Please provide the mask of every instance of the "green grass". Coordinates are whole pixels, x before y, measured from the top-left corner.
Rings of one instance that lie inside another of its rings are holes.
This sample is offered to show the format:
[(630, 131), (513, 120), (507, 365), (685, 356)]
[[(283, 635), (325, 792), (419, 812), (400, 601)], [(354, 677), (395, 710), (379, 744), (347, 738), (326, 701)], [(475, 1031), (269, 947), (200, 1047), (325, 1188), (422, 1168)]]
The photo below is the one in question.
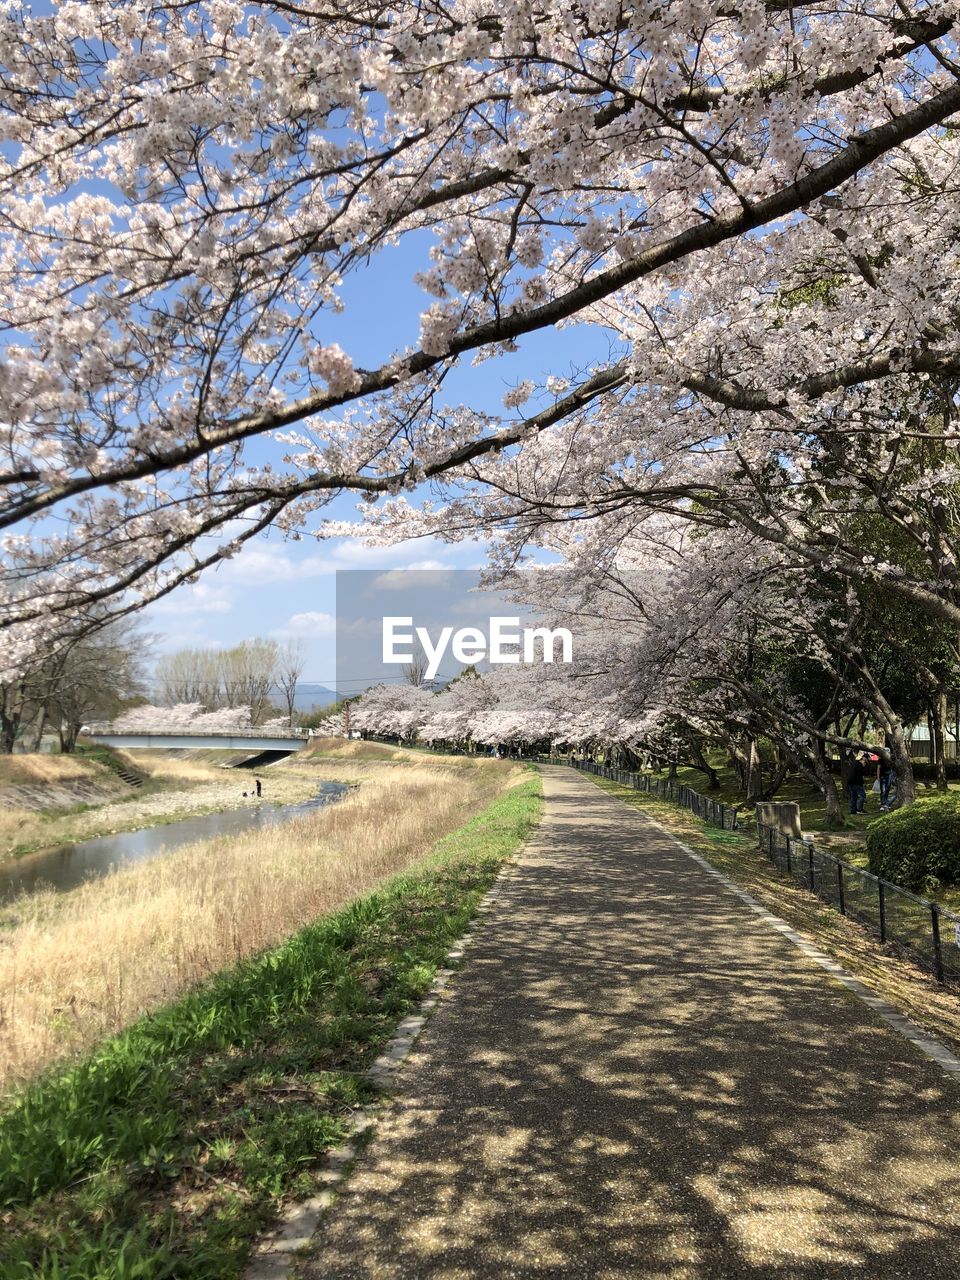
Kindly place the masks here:
[[(822, 794), (802, 777), (789, 776), (773, 798), (779, 801), (793, 801), (799, 805), (803, 831), (833, 833), (826, 823), (826, 809)], [(721, 786), (719, 790), (709, 790), (707, 776), (701, 771), (686, 767), (679, 768), (677, 772), (678, 780), (704, 794), (730, 805), (744, 805), (745, 795), (738, 782), (735, 770), (728, 765), (716, 766)], [(854, 834), (865, 832), (867, 825), (879, 815), (879, 798), (868, 791), (867, 802), (868, 813), (861, 815), (848, 814), (849, 801), (845, 792), (841, 790), (840, 797), (847, 831)]]
[(0, 1114), (0, 1275), (5, 1280), (187, 1280), (227, 1280), (240, 1274), (255, 1237), (275, 1219), (283, 1202), (315, 1192), (322, 1154), (344, 1140), (355, 1111), (375, 1096), (363, 1074), (406, 1013), (420, 1000), (502, 864), (527, 836), (541, 811), (539, 776), (533, 776), (437, 845), (428, 859), (381, 888), (299, 932), (280, 946), (236, 966), (181, 1000), (142, 1020), (75, 1065), (52, 1073), (12, 1098)]
[[(817, 834), (817, 843), (837, 857), (857, 867), (870, 870), (864, 841), (867, 827), (880, 816), (879, 797), (868, 790), (867, 811), (864, 815), (849, 815), (846, 811), (848, 801), (843, 797), (846, 827), (841, 833), (826, 827), (825, 808), (821, 794), (802, 779), (794, 777), (787, 779), (774, 798), (799, 803), (802, 831)], [(703, 794), (731, 805), (743, 804), (744, 796), (732, 767), (718, 767), (717, 771), (721, 784), (720, 790), (708, 791), (706, 774), (691, 768), (678, 768), (678, 780)], [(926, 895), (952, 911), (960, 912), (960, 887), (946, 886)], [(918, 794), (925, 794), (924, 783), (918, 783)]]

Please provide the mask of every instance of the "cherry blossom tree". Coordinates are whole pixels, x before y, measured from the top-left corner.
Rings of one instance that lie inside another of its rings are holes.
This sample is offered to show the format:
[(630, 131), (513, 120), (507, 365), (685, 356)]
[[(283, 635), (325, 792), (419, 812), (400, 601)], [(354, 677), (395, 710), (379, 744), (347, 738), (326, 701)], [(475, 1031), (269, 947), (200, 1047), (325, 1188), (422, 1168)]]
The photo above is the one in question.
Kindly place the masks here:
[[(0, 292), (6, 358), (0, 382), (0, 606), (8, 671), (61, 626), (81, 631), (176, 588), (268, 527), (324, 532), (324, 507), (344, 489), (375, 499), (450, 478), (455, 500), (418, 518), (448, 531), (507, 526), (506, 557), (544, 522), (621, 511), (677, 511), (743, 527), (817, 566), (867, 573), (955, 624), (955, 545), (943, 528), (942, 494), (954, 485), (951, 381), (960, 371), (954, 309), (958, 221), (956, 4), (894, 1), (671, 0), (665, 5), (539, 0), (530, 7), (469, 0), (306, 7), (275, 2), (64, 0), (43, 17), (10, 0), (0, 10), (0, 185), (5, 211)], [(427, 296), (414, 346), (395, 345), (367, 368), (341, 346), (337, 316), (347, 275), (375, 269), (381, 251), (426, 235), (434, 242), (415, 279)], [(443, 399), (445, 378), (459, 363), (509, 355), (533, 331), (575, 322), (609, 334), (611, 359), (515, 386), (498, 414)], [(855, 558), (844, 540), (845, 521), (870, 501), (914, 540), (936, 573), (923, 577)], [(374, 526), (394, 537), (409, 515), (396, 504)], [(261, 436), (275, 443), (270, 461), (245, 446)], [(476, 480), (477, 500), (459, 497)]]
[(207, 712), (201, 703), (187, 703), (170, 707), (145, 704), (129, 710), (114, 720), (112, 730), (117, 733), (168, 734), (218, 734), (222, 735), (253, 732), (256, 736), (282, 733), (290, 730), (288, 717), (277, 717), (257, 725), (252, 707), (224, 707)]
[(393, 686), (383, 684), (375, 686), (366, 692), (361, 699), (351, 704), (351, 726), (361, 731), (394, 736), (402, 740), (415, 740), (429, 712), (430, 705), (434, 695), (422, 685), (412, 685), (407, 682)]
[[(564, 566), (505, 578), (549, 627), (566, 625), (575, 635), (573, 664), (502, 666), (456, 682), (411, 710), (403, 732), (454, 745), (546, 742), (621, 759), (634, 768), (646, 757), (692, 765), (717, 782), (710, 751), (722, 747), (736, 768), (748, 803), (775, 793), (788, 773), (802, 775), (823, 794), (828, 824), (842, 826), (844, 813), (833, 762), (848, 751), (869, 749), (885, 756), (896, 773), (899, 802), (910, 803), (915, 794), (905, 727), (923, 704), (924, 690), (957, 681), (957, 645), (951, 627), (932, 627), (928, 619), (865, 582), (857, 593), (842, 572), (811, 578), (804, 565), (754, 537), (748, 543), (724, 530), (705, 531), (671, 515), (647, 522), (629, 542), (605, 548), (566, 522), (554, 530), (552, 548), (563, 551)], [(360, 700), (359, 718), (373, 731), (397, 732), (395, 697), (380, 689)]]

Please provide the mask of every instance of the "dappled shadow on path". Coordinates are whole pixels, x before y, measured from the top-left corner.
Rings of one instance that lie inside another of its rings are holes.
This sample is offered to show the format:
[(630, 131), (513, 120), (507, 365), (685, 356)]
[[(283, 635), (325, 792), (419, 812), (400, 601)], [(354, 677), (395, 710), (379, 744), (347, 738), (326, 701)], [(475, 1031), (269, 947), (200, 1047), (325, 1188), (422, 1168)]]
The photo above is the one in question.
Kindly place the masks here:
[(468, 963), (404, 1071), (403, 1093), (326, 1223), (305, 1274), (319, 1280), (356, 1278), (563, 1277), (718, 1277), (955, 1277), (960, 1247), (960, 1131), (956, 1120), (960, 1087), (751, 911), (664, 836), (570, 771), (547, 771), (548, 818), (468, 954)]

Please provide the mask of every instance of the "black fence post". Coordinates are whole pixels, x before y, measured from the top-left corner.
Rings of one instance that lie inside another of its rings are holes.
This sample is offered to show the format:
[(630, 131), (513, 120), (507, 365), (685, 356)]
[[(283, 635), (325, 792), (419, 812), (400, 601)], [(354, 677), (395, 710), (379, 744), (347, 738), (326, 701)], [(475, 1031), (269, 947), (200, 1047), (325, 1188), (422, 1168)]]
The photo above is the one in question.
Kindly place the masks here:
[(930, 905), (932, 932), (934, 944), (935, 972), (938, 982), (944, 985), (945, 981), (939, 923), (939, 911), (936, 904), (932, 903)]
[[(785, 850), (787, 872), (821, 899), (835, 904), (828, 888), (828, 865), (832, 860), (836, 869), (836, 905), (842, 915), (847, 916), (846, 890), (851, 876), (857, 892), (851, 905), (852, 917), (866, 920), (858, 897), (870, 880), (877, 885), (879, 913), (879, 933), (881, 944), (888, 941), (887, 899), (889, 890), (894, 896), (895, 905), (905, 900), (929, 912), (933, 949), (933, 969), (940, 985), (948, 984), (939, 919), (943, 912), (937, 904), (915, 895), (828, 854), (821, 853), (823, 860), (819, 867), (821, 882), (817, 888), (817, 849), (812, 841), (795, 842), (772, 827), (757, 821), (758, 846), (778, 868), (781, 840)], [(677, 779), (661, 778), (645, 772), (625, 770), (591, 760), (577, 761), (571, 757), (570, 764), (577, 768), (630, 785), (636, 789), (683, 806), (700, 818), (726, 828), (729, 808), (723, 802), (703, 795)], [(908, 937), (897, 937), (897, 917), (893, 921), (894, 941), (900, 941), (926, 969), (930, 968), (930, 951), (922, 941), (911, 942)], [(806, 869), (799, 860), (794, 866), (794, 853), (806, 845)], [(730, 808), (732, 830), (738, 830), (737, 808)], [(960, 917), (948, 911), (947, 918), (956, 924), (960, 944)], [(738, 829), (745, 830), (752, 824), (742, 823)], [(957, 976), (951, 968), (950, 982)]]

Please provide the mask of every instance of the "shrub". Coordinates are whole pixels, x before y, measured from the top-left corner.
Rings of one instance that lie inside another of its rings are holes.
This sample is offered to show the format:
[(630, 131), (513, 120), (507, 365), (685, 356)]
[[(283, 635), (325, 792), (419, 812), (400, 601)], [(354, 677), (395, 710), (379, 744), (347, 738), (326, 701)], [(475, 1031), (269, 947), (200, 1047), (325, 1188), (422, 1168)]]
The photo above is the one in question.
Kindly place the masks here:
[(868, 827), (866, 841), (870, 868), (873, 873), (915, 892), (931, 891), (941, 885), (960, 884), (960, 796), (949, 794), (921, 799), (914, 804), (881, 817)]

